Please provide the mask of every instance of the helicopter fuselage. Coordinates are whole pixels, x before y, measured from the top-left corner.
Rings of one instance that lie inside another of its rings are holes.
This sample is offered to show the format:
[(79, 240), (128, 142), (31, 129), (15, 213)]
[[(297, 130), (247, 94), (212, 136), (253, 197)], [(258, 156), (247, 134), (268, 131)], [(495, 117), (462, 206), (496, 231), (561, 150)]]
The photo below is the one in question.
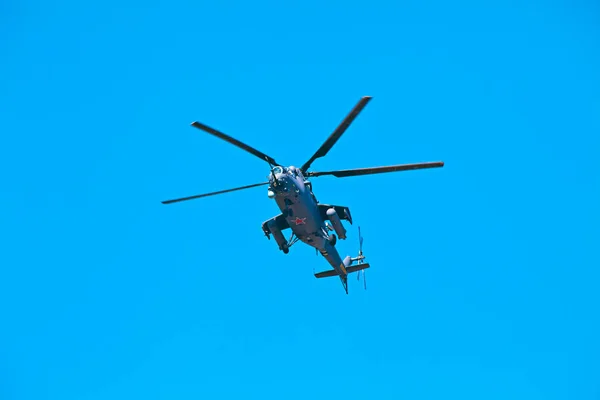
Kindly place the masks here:
[(274, 199), (292, 231), (299, 240), (319, 250), (333, 268), (341, 275), (345, 276), (342, 259), (335, 247), (335, 235), (330, 234), (318, 206), (318, 202), (312, 190), (312, 185), (303, 175), (300, 169), (293, 166), (287, 167), (273, 167), (268, 190), (269, 196)]

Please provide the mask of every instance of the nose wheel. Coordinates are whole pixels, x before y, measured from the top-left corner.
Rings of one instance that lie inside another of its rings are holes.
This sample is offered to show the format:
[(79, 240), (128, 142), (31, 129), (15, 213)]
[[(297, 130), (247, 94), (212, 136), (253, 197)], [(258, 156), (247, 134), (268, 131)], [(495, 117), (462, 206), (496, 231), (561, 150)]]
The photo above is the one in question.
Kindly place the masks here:
[(331, 234), (328, 239), (331, 245), (334, 246), (335, 246), (337, 242), (337, 238), (335, 234)]
[(280, 249), (282, 250), (284, 254), (288, 254), (289, 252), (289, 248), (299, 240), (299, 236), (298, 238), (292, 231), (292, 233), (288, 241), (282, 244)]

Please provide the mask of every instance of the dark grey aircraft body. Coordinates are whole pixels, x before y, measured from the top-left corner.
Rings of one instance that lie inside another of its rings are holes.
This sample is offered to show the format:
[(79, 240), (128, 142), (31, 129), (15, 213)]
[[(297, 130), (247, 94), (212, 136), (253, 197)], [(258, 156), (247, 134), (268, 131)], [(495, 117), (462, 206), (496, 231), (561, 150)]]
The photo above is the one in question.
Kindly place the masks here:
[[(359, 237), (360, 249), (357, 257), (346, 256), (343, 260), (335, 247), (337, 239), (346, 239), (346, 230), (342, 223), (343, 219), (352, 224), (352, 219), (349, 208), (345, 206), (324, 204), (318, 202), (312, 190), (312, 185), (308, 178), (329, 175), (344, 177), (427, 168), (442, 167), (444, 162), (434, 162), (321, 172), (309, 172), (310, 165), (316, 159), (325, 155), (337, 141), (358, 114), (372, 98), (367, 96), (362, 98), (350, 113), (310, 159), (299, 168), (292, 166), (286, 167), (282, 166), (269, 156), (225, 134), (198, 122), (191, 123), (196, 127), (231, 143), (268, 162), (271, 167), (269, 181), (237, 188), (166, 201), (162, 202), (166, 204), (240, 190), (268, 184), (268, 197), (274, 199), (282, 213), (262, 223), (262, 229), (267, 238), (273, 236), (280, 250), (287, 254), (290, 247), (299, 240), (315, 248), (329, 263), (334, 269), (315, 274), (317, 278), (338, 276), (348, 294), (347, 278), (348, 274), (369, 268), (369, 264), (363, 262), (362, 241), (359, 227)], [(284, 234), (289, 229), (291, 233), (290, 239), (285, 239)]]
[[(282, 213), (262, 223), (262, 228), (267, 237), (272, 233), (281, 250), (287, 253), (290, 245), (294, 243), (294, 239), (288, 242), (284, 237), (282, 232), (287, 229), (291, 230), (295, 238), (317, 249), (327, 260), (342, 280), (345, 288), (347, 287), (345, 276), (349, 273), (346, 268), (350, 266), (351, 260), (350, 256), (343, 262), (335, 246), (337, 238), (335, 234), (329, 232), (334, 231), (340, 239), (346, 239), (346, 231), (340, 220), (346, 220), (352, 223), (350, 212), (348, 207), (319, 204), (311, 188), (311, 182), (307, 181), (298, 167), (274, 167), (274, 178), (270, 179), (269, 197), (273, 197)], [(325, 223), (328, 219), (333, 226)], [(272, 184), (277, 180), (277, 185)], [(366, 268), (368, 264), (362, 264)]]

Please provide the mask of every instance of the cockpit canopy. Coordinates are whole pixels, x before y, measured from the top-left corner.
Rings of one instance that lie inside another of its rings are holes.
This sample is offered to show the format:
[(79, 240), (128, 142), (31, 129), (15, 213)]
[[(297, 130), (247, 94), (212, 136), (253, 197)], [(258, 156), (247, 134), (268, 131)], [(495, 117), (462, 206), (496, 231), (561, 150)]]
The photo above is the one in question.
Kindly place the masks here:
[(303, 177), (301, 170), (299, 168), (292, 166), (288, 167), (278, 166), (274, 166), (272, 169), (272, 174), (276, 175), (279, 174), (284, 174), (293, 176), (294, 178), (299, 177), (297, 176)]

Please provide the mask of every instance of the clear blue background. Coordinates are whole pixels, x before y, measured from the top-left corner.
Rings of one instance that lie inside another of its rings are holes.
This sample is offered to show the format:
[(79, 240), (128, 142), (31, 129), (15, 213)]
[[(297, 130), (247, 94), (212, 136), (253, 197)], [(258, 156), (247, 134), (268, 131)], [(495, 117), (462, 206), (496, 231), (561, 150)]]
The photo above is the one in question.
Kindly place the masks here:
[[(598, 399), (600, 395), (599, 257), (600, 217), (600, 8), (595, 1), (307, 2), (81, 2), (3, 1), (0, 10), (0, 144), (2, 236), (0, 242), (0, 399), (7, 399), (430, 399)], [(312, 181), (319, 201), (349, 206), (356, 222), (339, 252), (356, 255), (358, 223), (365, 236), (364, 251), (371, 264), (366, 292), (353, 277), (348, 297), (337, 279), (315, 280), (313, 272), (329, 268), (323, 258), (298, 244), (286, 256), (261, 234), (260, 223), (279, 212), (262, 188), (165, 207), (161, 200), (263, 181), (269, 171), (266, 163), (188, 125), (195, 119), (234, 135), (288, 165), (302, 165), (364, 94), (374, 98), (328, 156), (313, 163), (313, 170), (444, 160), (444, 169), (342, 179), (323, 177)]]

